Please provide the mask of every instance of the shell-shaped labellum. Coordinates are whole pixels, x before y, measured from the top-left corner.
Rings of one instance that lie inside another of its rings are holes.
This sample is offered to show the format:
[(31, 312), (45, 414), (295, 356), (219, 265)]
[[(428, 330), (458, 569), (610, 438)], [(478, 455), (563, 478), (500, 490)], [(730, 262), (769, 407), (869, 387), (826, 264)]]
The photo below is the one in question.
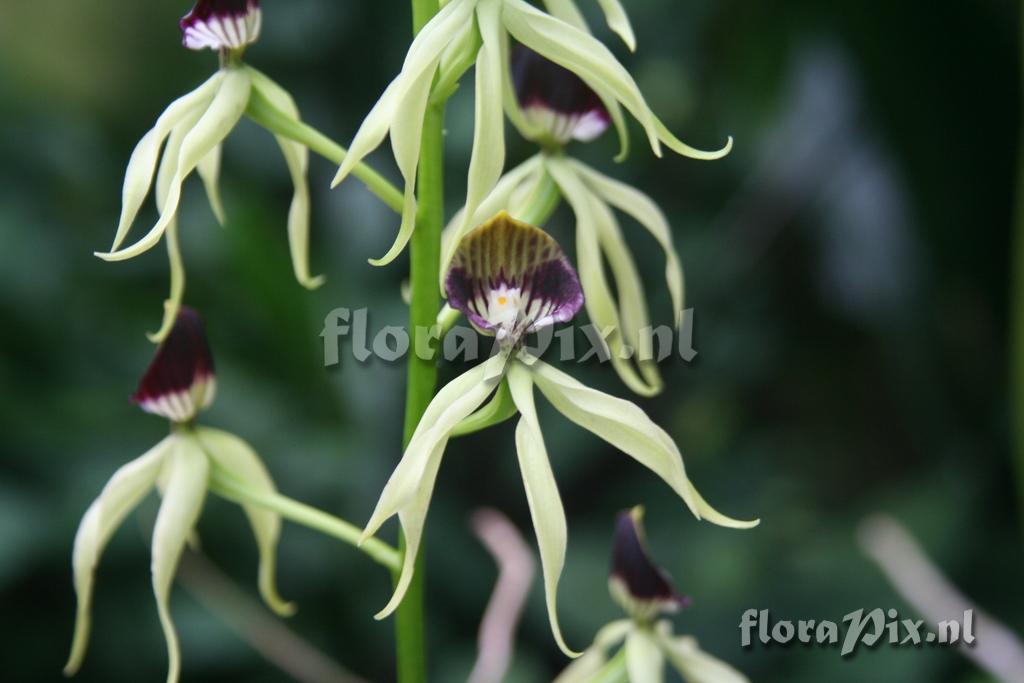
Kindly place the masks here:
[(465, 236), (456, 251), (446, 279), (446, 288), (449, 304), (466, 315), (473, 324), (484, 333), (494, 333), (501, 342), (516, 343), (525, 334), (550, 325), (571, 320), (583, 305), (584, 297), (578, 276), (557, 242), (541, 229), (514, 219), (507, 212), (502, 212)]
[(147, 412), (163, 416), (176, 423), (189, 422), (198, 411), (210, 405), (214, 399), (216, 384), (212, 355), (207, 339), (202, 319), (197, 312), (186, 307), (182, 307), (167, 338), (162, 342), (131, 400)]
[(638, 619), (649, 619), (662, 613), (676, 611), (689, 603), (688, 599), (676, 593), (671, 579), (667, 573), (654, 563), (648, 551), (642, 522), (643, 510), (639, 507), (618, 514), (613, 545), (610, 584), (612, 594), (625, 610)]
[(183, 46), (193, 50), (211, 49), (216, 50), (242, 48), (256, 41), (259, 36), (262, 20), (261, 10), (258, 0), (199, 0), (195, 6), (179, 23), (183, 33)]
[(596, 139), (611, 125), (611, 118), (600, 98), (579, 76), (522, 45), (517, 45), (512, 52), (511, 61), (512, 76), (519, 104), (529, 122), (544, 131), (555, 141), (562, 144), (575, 140), (586, 142)]

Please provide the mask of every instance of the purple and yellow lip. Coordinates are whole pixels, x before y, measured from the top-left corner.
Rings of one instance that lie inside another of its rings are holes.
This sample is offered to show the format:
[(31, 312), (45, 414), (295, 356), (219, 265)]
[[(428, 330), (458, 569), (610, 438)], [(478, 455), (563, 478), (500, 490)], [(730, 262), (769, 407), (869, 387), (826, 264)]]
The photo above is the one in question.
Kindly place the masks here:
[(502, 341), (516, 342), (525, 334), (550, 325), (571, 320), (583, 305), (584, 299), (578, 276), (557, 242), (541, 229), (515, 219), (506, 212), (502, 212), (465, 236), (456, 251), (446, 279), (446, 288), (449, 304), (466, 315), (475, 327), (486, 333), (493, 333)]

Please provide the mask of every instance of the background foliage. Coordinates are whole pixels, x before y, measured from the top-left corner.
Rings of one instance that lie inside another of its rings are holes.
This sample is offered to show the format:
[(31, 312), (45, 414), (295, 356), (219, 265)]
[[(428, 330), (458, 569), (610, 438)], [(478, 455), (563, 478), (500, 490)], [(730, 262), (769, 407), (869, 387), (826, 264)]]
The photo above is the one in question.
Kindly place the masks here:
[[(780, 618), (838, 619), (857, 607), (905, 607), (855, 544), (856, 525), (868, 514), (886, 510), (906, 523), (960, 588), (1018, 632), (1024, 631), (1020, 533), (1012, 490), (1006, 380), (1007, 284), (1017, 106), (1017, 8), (1008, 0), (834, 3), (648, 0), (628, 3), (641, 45), (635, 58), (602, 34), (636, 74), (653, 105), (686, 141), (709, 148), (733, 133), (736, 149), (725, 161), (656, 160), (638, 144), (626, 164), (611, 168), (612, 138), (575, 152), (650, 192), (672, 217), (697, 321), (697, 361), (666, 366), (666, 395), (644, 404), (681, 444), (692, 476), (710, 501), (727, 513), (765, 519), (755, 532), (733, 532), (698, 523), (653, 476), (547, 411), (542, 417), (570, 521), (570, 549), (562, 593), (563, 625), (570, 643), (582, 647), (615, 612), (604, 587), (613, 513), (644, 501), (654, 552), (696, 602), (676, 624), (758, 681), (862, 681), (878, 674), (907, 683), (982, 680), (963, 659), (947, 651), (880, 648), (843, 660), (836, 650), (800, 647), (742, 650), (736, 625), (744, 608), (769, 608)], [(175, 20), (189, 8), (181, 1), (0, 2), (0, 417), (4, 439), (0, 454), (0, 654), (6, 680), (56, 680), (69, 644), (74, 609), (68, 557), (77, 520), (115, 467), (154, 443), (167, 427), (126, 402), (152, 350), (141, 333), (156, 328), (167, 281), (162, 249), (127, 263), (108, 265), (90, 255), (113, 238), (123, 168), (134, 144), (168, 102), (215, 69), (215, 56), (181, 50)], [(397, 221), (354, 181), (328, 193), (332, 165), (314, 159), (314, 270), (330, 276), (324, 289), (309, 295), (292, 280), (283, 225), (291, 188), (270, 135), (246, 123), (228, 140), (223, 179), (230, 225), (218, 228), (195, 183), (189, 186), (182, 219), (191, 304), (205, 312), (219, 366), (221, 394), (204, 421), (244, 436), (262, 453), (283, 492), (363, 522), (400, 451), (403, 368), (380, 362), (324, 370), (319, 330), (331, 308), (369, 306), (374, 327), (405, 322), (399, 290), (405, 267), (374, 269), (364, 263), (389, 245)], [(293, 91), (307, 120), (345, 143), (402, 59), (410, 23), (407, 2), (267, 1), (264, 37), (247, 58)], [(479, 505), (497, 506), (528, 532), (529, 516), (515, 465), (511, 425), (457, 442), (445, 463), (428, 526), (430, 653), (435, 680), (462, 680), (475, 656), (475, 629), (494, 578), (493, 563), (468, 531), (467, 517)], [(392, 677), (392, 626), (369, 618), (388, 596), (388, 577), (348, 547), (287, 525), (281, 547), (281, 590), (301, 607), (291, 626), (314, 645), (368, 679)], [(99, 572), (94, 641), (79, 681), (163, 680), (164, 650), (149, 590), (146, 534), (156, 509), (152, 499), (113, 541)], [(186, 681), (286, 681), (186, 590), (177, 589), (173, 607), (183, 638)], [(255, 548), (240, 511), (211, 499), (200, 526), (204, 551), (251, 595), (255, 593)], [(522, 624), (513, 681), (543, 681), (563, 664), (549, 634), (538, 584)], [(451, 210), (460, 200), (471, 137), (472, 99), (457, 94), (448, 117)], [(652, 287), (660, 288), (661, 254), (639, 227), (626, 226)], [(572, 368), (587, 381), (625, 396), (609, 367)], [(569, 217), (562, 211), (551, 226), (556, 235), (570, 236)], [(652, 301), (658, 321), (669, 321), (667, 295)], [(531, 152), (516, 142), (512, 161)]]

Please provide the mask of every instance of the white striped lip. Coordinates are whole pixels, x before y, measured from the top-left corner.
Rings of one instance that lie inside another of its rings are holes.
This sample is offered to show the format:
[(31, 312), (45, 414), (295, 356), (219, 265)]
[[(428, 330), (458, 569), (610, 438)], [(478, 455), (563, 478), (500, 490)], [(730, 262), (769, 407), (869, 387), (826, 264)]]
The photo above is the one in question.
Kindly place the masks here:
[(183, 32), (183, 44), (186, 48), (194, 50), (211, 49), (239, 49), (256, 41), (260, 33), (262, 21), (262, 14), (257, 0), (248, 0), (244, 3), (234, 2), (219, 2), (206, 0), (198, 3), (192, 11), (181, 20), (180, 25)]

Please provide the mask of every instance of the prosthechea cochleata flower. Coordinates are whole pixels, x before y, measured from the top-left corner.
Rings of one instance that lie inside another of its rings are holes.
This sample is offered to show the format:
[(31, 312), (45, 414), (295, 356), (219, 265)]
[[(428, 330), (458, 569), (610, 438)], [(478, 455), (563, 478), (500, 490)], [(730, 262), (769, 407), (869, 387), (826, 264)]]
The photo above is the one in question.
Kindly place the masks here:
[[(629, 111), (644, 128), (653, 151), (660, 156), (663, 144), (679, 154), (700, 159), (715, 159), (729, 153), (731, 138), (722, 149), (708, 152), (695, 149), (678, 140), (652, 112), (631, 75), (602, 43), (578, 26), (538, 10), (524, 0), (450, 0), (417, 35), (408, 52), (401, 71), (387, 87), (354, 136), (349, 152), (334, 180), (334, 186), (343, 181), (361, 160), (378, 147), (389, 134), (395, 160), (405, 181), (405, 197), (402, 221), (395, 241), (384, 257), (370, 262), (381, 266), (394, 260), (408, 242), (416, 225), (416, 179), (425, 112), (432, 101), (449, 96), (464, 73), (475, 64), (475, 130), (467, 184), (467, 216), (472, 216), (497, 183), (503, 171), (505, 159), (504, 113), (528, 138), (535, 135), (534, 127), (518, 108), (509, 69), (510, 37), (579, 76), (600, 99), (620, 136), (621, 158), (627, 153), (628, 141), (623, 108)], [(611, 17), (619, 17), (618, 2), (602, 2)], [(563, 1), (552, 3), (563, 9), (572, 3)], [(612, 20), (621, 28), (622, 20)]]
[[(179, 680), (180, 654), (176, 631), (170, 615), (169, 598), (174, 576), (185, 545), (194, 538), (195, 526), (212, 480), (223, 479), (242, 489), (260, 493), (273, 493), (276, 488), (261, 460), (248, 444), (228, 432), (193, 425), (194, 416), (213, 401), (216, 385), (213, 362), (201, 318), (195, 311), (181, 306), (171, 331), (158, 349), (132, 400), (147, 412), (164, 417), (171, 422), (171, 433), (146, 453), (117, 470), (83, 516), (75, 538), (72, 563), (78, 603), (74, 639), (65, 671), (70, 676), (79, 670), (86, 651), (91, 627), (91, 605), (94, 576), (102, 553), (115, 531), (147, 494), (156, 488), (162, 500), (152, 533), (152, 585), (169, 656), (168, 683)], [(259, 550), (259, 588), (265, 603), (282, 617), (293, 613), (294, 607), (280, 598), (275, 585), (276, 552), (281, 523), (279, 516), (263, 508), (243, 504)]]
[[(465, 314), (480, 332), (496, 337), (500, 352), (442, 387), (427, 408), (363, 532), (368, 537), (393, 515), (398, 515), (407, 543), (404, 565), (394, 595), (377, 618), (388, 616), (399, 605), (410, 582), (434, 483), (449, 438), (521, 414), (515, 437), (520, 466), (540, 551), (552, 634), (563, 652), (574, 654), (563, 641), (557, 618), (556, 591), (564, 560), (567, 538), (566, 520), (542, 436), (534, 401), (535, 385), (561, 414), (647, 466), (673, 489), (697, 517), (725, 526), (747, 528), (758, 524), (728, 518), (707, 505), (687, 476), (680, 453), (670, 436), (633, 403), (593, 390), (531, 355), (522, 347), (526, 334), (571, 319), (583, 305), (583, 293), (577, 275), (558, 244), (542, 230), (501, 213), (463, 238), (445, 279), (449, 305)], [(492, 402), (481, 408), (493, 393)]]
[[(673, 244), (671, 229), (663, 213), (649, 197), (635, 188), (613, 179), (560, 152), (560, 148), (573, 140), (589, 142), (609, 127), (610, 118), (599, 97), (578, 76), (525, 47), (517, 46), (513, 53), (511, 67), (519, 104), (534, 129), (534, 139), (549, 149), (508, 172), (467, 221), (465, 210), (459, 212), (446, 229), (443, 250), (446, 264), (451, 258), (462, 235), (500, 210), (539, 221), (556, 206), (560, 197), (566, 198), (576, 217), (576, 242), (579, 272), (587, 304), (587, 312), (594, 325), (608, 334), (604, 338), (613, 368), (632, 391), (647, 396), (657, 394), (664, 385), (655, 359), (647, 300), (640, 273), (616, 217), (615, 209), (631, 217), (650, 232), (664, 250), (666, 261), (665, 276), (674, 312), (674, 325), (680, 325), (684, 302), (684, 278), (680, 259)], [(612, 283), (607, 280), (605, 261), (610, 268)]]
[[(224, 224), (225, 214), (218, 187), (223, 142), (255, 99), (277, 110), (282, 116), (299, 121), (299, 110), (288, 92), (262, 73), (240, 61), (246, 47), (257, 40), (261, 27), (261, 11), (258, 0), (201, 0), (181, 21), (184, 47), (195, 50), (209, 49), (220, 52), (222, 67), (197, 89), (172, 102), (138, 143), (129, 160), (123, 188), (121, 216), (110, 252), (96, 254), (109, 262), (130, 259), (152, 248), (166, 235), (171, 268), (171, 291), (160, 331), (150, 336), (159, 342), (171, 328), (184, 293), (185, 273), (178, 243), (177, 216), (184, 182), (194, 171), (202, 178), (215, 219)], [(298, 282), (309, 289), (318, 287), (324, 279), (310, 275), (309, 261), (310, 200), (307, 177), (308, 148), (285, 137), (276, 136), (295, 189), (288, 217), (288, 234), (293, 268)], [(123, 245), (147, 197), (153, 189), (159, 219), (143, 237), (129, 247)]]
[(599, 631), (592, 646), (557, 677), (553, 683), (593, 683), (597, 681), (619, 681), (631, 683), (659, 683), (663, 681), (666, 662), (688, 683), (748, 683), (748, 679), (734, 668), (702, 651), (693, 637), (674, 635), (671, 621), (658, 620), (660, 616), (676, 612), (689, 603), (689, 599), (677, 595), (669, 575), (654, 563), (648, 551), (642, 522), (643, 510), (639, 507), (620, 513), (616, 521), (609, 586), (613, 597), (630, 618), (613, 622)]

